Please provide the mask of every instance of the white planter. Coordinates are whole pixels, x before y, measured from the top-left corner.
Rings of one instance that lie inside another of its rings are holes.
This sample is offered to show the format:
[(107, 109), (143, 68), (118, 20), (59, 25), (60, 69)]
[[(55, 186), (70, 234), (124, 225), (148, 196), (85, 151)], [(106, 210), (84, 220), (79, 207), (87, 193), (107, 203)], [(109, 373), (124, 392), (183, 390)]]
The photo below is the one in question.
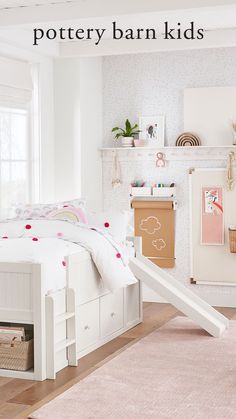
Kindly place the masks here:
[(153, 196), (162, 197), (169, 197), (176, 196), (176, 187), (157, 187), (159, 188), (154, 187), (153, 190)]
[(151, 196), (151, 187), (132, 187), (131, 190), (131, 195), (134, 196)]
[(122, 137), (121, 141), (122, 147), (133, 147), (134, 145), (134, 141), (133, 137)]

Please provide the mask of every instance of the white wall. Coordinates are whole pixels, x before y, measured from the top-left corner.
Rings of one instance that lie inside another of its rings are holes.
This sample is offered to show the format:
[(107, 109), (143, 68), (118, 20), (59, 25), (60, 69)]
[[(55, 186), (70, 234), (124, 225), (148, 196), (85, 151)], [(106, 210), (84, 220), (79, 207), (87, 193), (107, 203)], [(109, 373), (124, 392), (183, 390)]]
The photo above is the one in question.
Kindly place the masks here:
[[(104, 80), (104, 99), (103, 108), (104, 136), (106, 143), (114, 145), (110, 131), (112, 127), (123, 123), (125, 118), (129, 117), (132, 122), (138, 121), (138, 115), (145, 115), (166, 114), (167, 143), (173, 145), (178, 135), (183, 129), (183, 101), (184, 89), (188, 87), (227, 86), (236, 85), (236, 48), (223, 49), (132, 55), (128, 56), (108, 57), (104, 58), (103, 76)], [(129, 209), (129, 185), (132, 180), (139, 178), (152, 182), (168, 183), (176, 182), (177, 190), (178, 208), (176, 214), (176, 268), (168, 270), (179, 280), (184, 283), (212, 304), (236, 306), (236, 287), (204, 286), (190, 285), (190, 240), (189, 227), (190, 223), (189, 206), (188, 171), (190, 167), (225, 167), (227, 160), (199, 161), (194, 158), (190, 161), (169, 161), (164, 169), (156, 168), (154, 157), (152, 162), (148, 159), (125, 160), (121, 161), (121, 168), (123, 184), (120, 188), (113, 189), (111, 185), (112, 161), (103, 160), (103, 171), (104, 209)], [(158, 300), (154, 292), (145, 295), (148, 300)]]
[(104, 80), (104, 143), (109, 144), (113, 143), (111, 132), (112, 127), (122, 124), (128, 116), (132, 122), (138, 121), (139, 115), (148, 116), (165, 113), (166, 117), (166, 144), (174, 145), (177, 137), (183, 130), (183, 105), (184, 89), (193, 87), (224, 86), (236, 85), (236, 48), (220, 48), (214, 49), (181, 51), (117, 56), (105, 57), (103, 62)]
[(80, 63), (79, 59), (56, 59), (54, 62), (54, 100), (55, 116), (54, 120), (55, 128), (55, 194), (56, 200), (68, 200), (81, 196), (81, 186), (80, 171), (81, 167), (80, 158), (80, 104), (79, 95), (80, 91), (79, 86), (79, 73)]
[(101, 58), (71, 58), (67, 59), (56, 59), (54, 62), (54, 74), (55, 128), (55, 191), (57, 200), (64, 200), (76, 198), (81, 196), (86, 199), (88, 207), (96, 209), (101, 208), (102, 198), (102, 182), (101, 163), (98, 152), (98, 148), (102, 143), (102, 66)]
[(89, 209), (98, 210), (102, 208), (102, 167), (99, 150), (103, 143), (102, 112), (102, 95), (103, 91), (102, 76), (102, 57), (94, 57), (92, 58), (85, 58), (81, 59), (80, 72), (80, 95), (81, 111), (80, 115), (81, 129), (81, 184), (82, 196), (86, 197), (87, 205)]
[(41, 179), (40, 202), (54, 202), (55, 198), (55, 175), (54, 171), (55, 157), (55, 152), (54, 148), (55, 144), (54, 137), (54, 102), (53, 93), (54, 89), (53, 82), (53, 59), (46, 58), (39, 63), (39, 93), (40, 125), (39, 127), (40, 131), (41, 151), (40, 149), (41, 159)]

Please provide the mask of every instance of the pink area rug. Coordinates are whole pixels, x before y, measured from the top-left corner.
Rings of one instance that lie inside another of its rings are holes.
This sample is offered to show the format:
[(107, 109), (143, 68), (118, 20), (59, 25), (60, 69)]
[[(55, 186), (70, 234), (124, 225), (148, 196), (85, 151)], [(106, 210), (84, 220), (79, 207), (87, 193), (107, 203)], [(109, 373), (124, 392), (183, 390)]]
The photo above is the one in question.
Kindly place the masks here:
[(184, 317), (178, 317), (169, 322), (161, 328), (147, 336), (101, 367), (77, 384), (32, 414), (29, 418), (46, 419), (168, 419), (236, 419), (236, 322), (231, 321), (229, 331), (220, 339), (211, 337), (191, 321)]

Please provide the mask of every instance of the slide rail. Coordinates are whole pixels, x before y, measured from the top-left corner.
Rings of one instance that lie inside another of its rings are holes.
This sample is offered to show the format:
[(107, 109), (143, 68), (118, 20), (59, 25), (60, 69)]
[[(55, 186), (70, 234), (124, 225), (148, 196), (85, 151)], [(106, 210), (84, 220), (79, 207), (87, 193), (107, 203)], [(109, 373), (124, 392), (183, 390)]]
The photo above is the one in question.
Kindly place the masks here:
[(152, 289), (167, 301), (190, 318), (213, 336), (220, 337), (229, 326), (229, 320), (187, 287), (167, 272), (153, 263), (147, 258), (141, 254), (141, 241), (137, 237), (135, 241), (136, 253), (136, 257), (130, 257), (130, 267), (135, 276), (142, 282)]

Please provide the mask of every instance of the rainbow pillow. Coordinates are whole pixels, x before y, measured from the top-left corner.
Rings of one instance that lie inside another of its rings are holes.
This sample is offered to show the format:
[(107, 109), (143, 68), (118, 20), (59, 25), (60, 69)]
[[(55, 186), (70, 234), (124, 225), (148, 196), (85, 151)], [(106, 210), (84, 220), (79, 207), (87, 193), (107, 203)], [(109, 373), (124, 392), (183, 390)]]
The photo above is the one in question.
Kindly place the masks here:
[(15, 209), (16, 218), (20, 220), (21, 219), (38, 219), (47, 218), (48, 214), (54, 211), (65, 208), (66, 207), (72, 207), (77, 209), (80, 208), (84, 208), (85, 206), (85, 202), (84, 200), (79, 198), (80, 199), (76, 199), (69, 201), (61, 202), (49, 204), (33, 204), (18, 206)]
[(70, 206), (65, 206), (65, 207), (55, 210), (49, 213), (47, 216), (48, 219), (53, 219), (58, 220), (67, 221), (71, 223), (78, 223), (78, 222), (86, 224), (88, 223), (85, 214), (81, 208), (77, 208)]

